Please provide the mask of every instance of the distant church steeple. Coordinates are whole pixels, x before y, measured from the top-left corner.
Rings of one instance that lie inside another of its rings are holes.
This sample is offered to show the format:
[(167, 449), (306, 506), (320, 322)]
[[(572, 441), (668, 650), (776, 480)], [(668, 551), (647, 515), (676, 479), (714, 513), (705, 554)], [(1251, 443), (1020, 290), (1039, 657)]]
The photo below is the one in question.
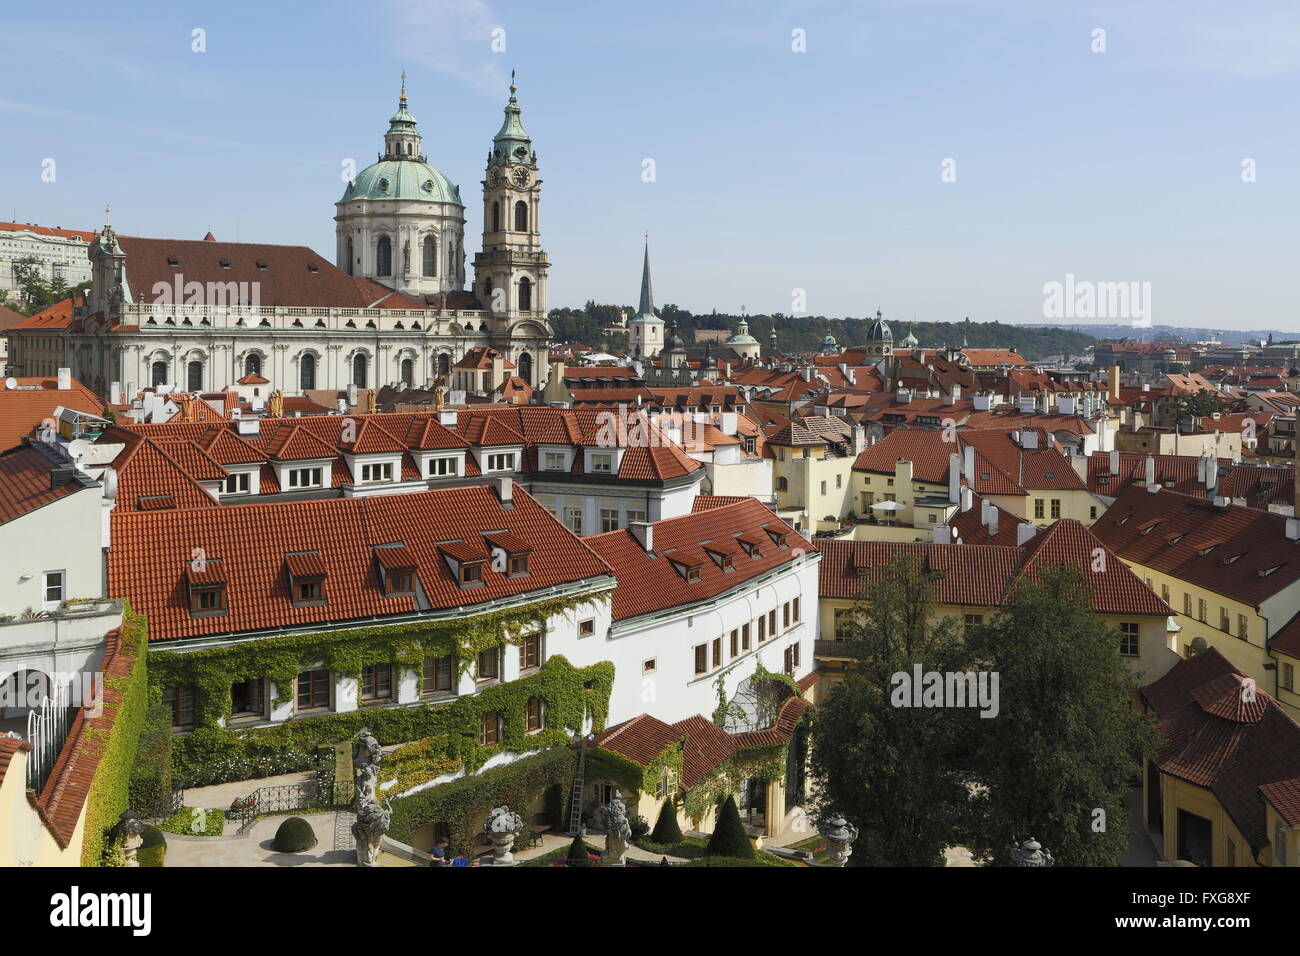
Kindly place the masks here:
[(664, 347), (664, 321), (654, 314), (652, 282), (648, 254), (648, 236), (646, 237), (643, 261), (643, 268), (638, 313), (629, 323), (629, 345), (633, 357), (647, 359), (658, 355)]

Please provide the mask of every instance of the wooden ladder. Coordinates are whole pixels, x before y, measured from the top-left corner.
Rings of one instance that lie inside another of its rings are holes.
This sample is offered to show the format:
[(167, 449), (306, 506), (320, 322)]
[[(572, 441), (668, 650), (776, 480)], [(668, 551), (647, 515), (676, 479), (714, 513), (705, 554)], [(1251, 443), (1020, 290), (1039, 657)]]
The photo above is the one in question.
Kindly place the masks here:
[(571, 790), (571, 807), (568, 834), (575, 837), (581, 832), (582, 814), (582, 803), (585, 774), (585, 759), (587, 747), (586, 738), (581, 741), (579, 761)]

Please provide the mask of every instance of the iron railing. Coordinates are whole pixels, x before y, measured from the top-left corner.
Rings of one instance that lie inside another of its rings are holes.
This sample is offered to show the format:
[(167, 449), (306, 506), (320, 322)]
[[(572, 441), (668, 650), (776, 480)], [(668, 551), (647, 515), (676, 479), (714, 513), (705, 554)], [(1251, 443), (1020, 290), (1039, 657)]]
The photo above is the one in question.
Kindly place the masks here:
[(27, 763), (27, 787), (39, 794), (47, 780), (67, 736), (75, 710), (67, 706), (65, 689), (60, 686), (53, 689), (54, 697), (44, 696), (39, 706), (28, 713), (27, 741), (33, 746), (31, 756)]
[(301, 783), (258, 788), (251, 794), (232, 805), (226, 817), (241, 821), (237, 832), (242, 833), (261, 815), (309, 809), (320, 805), (320, 788), (318, 779), (312, 779)]

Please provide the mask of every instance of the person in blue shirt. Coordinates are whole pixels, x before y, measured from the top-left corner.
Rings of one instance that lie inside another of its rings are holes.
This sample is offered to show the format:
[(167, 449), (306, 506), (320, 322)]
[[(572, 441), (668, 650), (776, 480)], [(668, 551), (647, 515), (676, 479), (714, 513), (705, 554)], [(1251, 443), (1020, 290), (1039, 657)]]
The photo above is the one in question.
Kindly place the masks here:
[(442, 867), (447, 865), (446, 857), (449, 840), (445, 837), (441, 837), (436, 842), (429, 855), (430, 867)]

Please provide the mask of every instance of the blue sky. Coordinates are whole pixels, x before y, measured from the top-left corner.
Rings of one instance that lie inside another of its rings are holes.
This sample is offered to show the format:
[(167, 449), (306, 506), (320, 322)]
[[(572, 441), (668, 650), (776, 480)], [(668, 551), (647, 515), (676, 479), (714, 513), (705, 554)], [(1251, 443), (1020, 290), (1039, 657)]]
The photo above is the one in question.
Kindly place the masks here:
[[(0, 48), (0, 218), (82, 228), (101, 225), (106, 201), (123, 233), (305, 244), (333, 259), (333, 215), (343, 160), (374, 161), (403, 70), (430, 161), (462, 187), (471, 255), (481, 229), (478, 195), (487, 147), (501, 120), (510, 69), (519, 72), (519, 99), (543, 169), (543, 243), (552, 257), (551, 306), (636, 301), (642, 234), (649, 231), (657, 300), (698, 311), (792, 312), (792, 290), (804, 289), (810, 314), (861, 316), (881, 308), (890, 319), (1043, 321), (1044, 284), (1052, 281), (1149, 282), (1154, 323), (1228, 328), (1299, 328), (1294, 281), (1300, 185), (1300, 130), (1294, 119), (1300, 61), (1300, 6), (1285, 1), (893, 0), (838, 2), (525, 3), (490, 0), (374, 0), (370, 3), (90, 3), (73, 0), (56, 8), (7, 4)], [(206, 53), (191, 52), (194, 28), (206, 31)], [(941, 182), (941, 163), (955, 159), (956, 182)], [(505, 53), (491, 51), (492, 31), (505, 29)], [(56, 181), (42, 182), (42, 161), (56, 161)], [(1257, 181), (1242, 182), (1244, 159), (1255, 160)], [(806, 31), (806, 52), (791, 51), (795, 29)], [(1096, 28), (1105, 29), (1105, 53), (1092, 52)], [(646, 158), (655, 160), (655, 182), (641, 181)]]

